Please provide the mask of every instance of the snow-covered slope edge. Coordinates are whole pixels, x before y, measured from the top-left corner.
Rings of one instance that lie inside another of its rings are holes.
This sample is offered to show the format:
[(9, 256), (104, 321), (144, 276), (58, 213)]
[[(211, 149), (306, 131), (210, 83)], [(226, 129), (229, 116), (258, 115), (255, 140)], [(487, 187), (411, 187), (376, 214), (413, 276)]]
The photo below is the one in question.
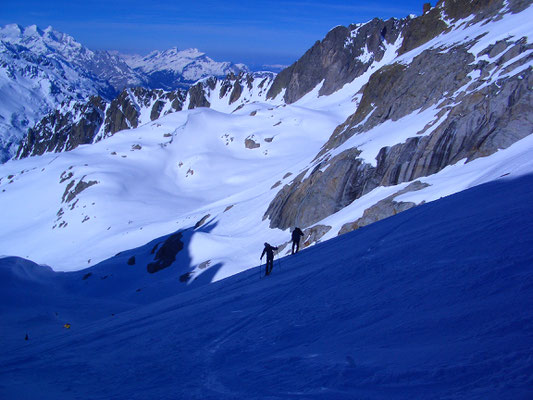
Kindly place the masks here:
[(531, 346), (533, 267), (533, 176), (503, 178), (428, 204), (281, 259), (270, 278), (260, 280), (257, 268), (216, 283), (188, 290), (173, 267), (158, 274), (147, 276), (144, 265), (126, 263), (133, 253), (126, 253), (88, 270), (58, 274), (23, 261), (0, 259), (0, 321), (3, 328), (0, 362), (0, 398), (59, 398), (67, 396), (82, 399), (128, 398), (279, 399), (307, 398), (348, 399), (466, 398), (471, 399), (528, 399), (531, 386)]

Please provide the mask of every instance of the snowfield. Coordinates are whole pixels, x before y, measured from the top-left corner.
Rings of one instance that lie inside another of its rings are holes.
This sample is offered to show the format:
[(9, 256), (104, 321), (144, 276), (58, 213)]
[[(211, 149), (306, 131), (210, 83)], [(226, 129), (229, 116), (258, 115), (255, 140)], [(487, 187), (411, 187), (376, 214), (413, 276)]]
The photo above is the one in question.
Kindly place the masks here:
[[(257, 78), (243, 93), (241, 105), (229, 102), (227, 96), (218, 98), (222, 83), (218, 81), (208, 97), (211, 107), (188, 110), (189, 96), (182, 110), (93, 144), (80, 147), (68, 153), (51, 154), (0, 164), (0, 208), (2, 212), (2, 227), (0, 231), (0, 254), (23, 257), (60, 271), (80, 270), (107, 259), (119, 252), (141, 246), (159, 237), (194, 227), (199, 222), (210, 223), (211, 230), (196, 235), (186, 246), (192, 257), (188, 266), (195, 276), (205, 272), (199, 264), (221, 265), (213, 279), (217, 280), (253, 267), (265, 241), (283, 245), (289, 238), (289, 232), (269, 228), (269, 220), (262, 220), (266, 209), (278, 191), (302, 172), (311, 173), (315, 157), (337, 126), (355, 112), (361, 99), (361, 89), (375, 70), (395, 62), (407, 63), (428, 48), (448, 49), (459, 43), (470, 42), (470, 50), (478, 59), (484, 49), (503, 39), (528, 41), (529, 26), (523, 22), (533, 15), (533, 6), (517, 14), (507, 14), (489, 24), (466, 25), (468, 21), (450, 22), (450, 31), (401, 56), (396, 55), (402, 38), (386, 46), (383, 59), (373, 62), (366, 73), (329, 96), (318, 96), (322, 83), (294, 104), (283, 104), (283, 91), (274, 99), (266, 99), (266, 90)], [(533, 171), (532, 157), (533, 143), (530, 136), (490, 156), (467, 163), (463, 160), (431, 176), (418, 179), (429, 186), (422, 190), (398, 196), (395, 201), (427, 202), (506, 175), (516, 176)], [(395, 121), (389, 120), (361, 134), (355, 135), (326, 155), (333, 156), (349, 148), (358, 147), (365, 162), (375, 164), (375, 158), (381, 148), (405, 142), (410, 137), (429, 134), (445, 119), (438, 105), (415, 111)], [(359, 219), (368, 207), (406, 187), (410, 181), (393, 187), (378, 188), (316, 224), (332, 226), (322, 241), (335, 237), (344, 223)], [(495, 68), (486, 79), (487, 84), (501, 77), (502, 68)], [(531, 68), (532, 60), (505, 74), (517, 74), (525, 68)], [(469, 92), (466, 86), (451, 96), (457, 98)]]
[(152, 245), (124, 253), (93, 268), (61, 274), (21, 259), (0, 258), (0, 323), (2, 327), (0, 362), (0, 397), (4, 399), (219, 399), (430, 399), (530, 399), (533, 380), (531, 353), (533, 266), (533, 175), (518, 178), (506, 177), (416, 208), (276, 261), (272, 276), (260, 280), (258, 267), (209, 285), (211, 274), (184, 285), (173, 267), (152, 275), (146, 274), (144, 264), (128, 265), (126, 261), (134, 253), (141, 262)]
[[(143, 245), (155, 238), (192, 227), (206, 215), (214, 229), (195, 238), (188, 246), (193, 271), (200, 263), (223, 264), (214, 279), (220, 279), (252, 267), (265, 242), (281, 244), (289, 240), (289, 232), (270, 228), (262, 216), (279, 188), (307, 169), (329, 135), (354, 110), (357, 101), (341, 90), (327, 99), (321, 98), (316, 102), (324, 108), (311, 108), (313, 92), (294, 105), (249, 104), (232, 113), (203, 108), (173, 113), (135, 129), (121, 132), (96, 144), (83, 146), (70, 152), (46, 155), (6, 163), (0, 167), (0, 204), (5, 213), (0, 238), (0, 254), (24, 257), (61, 271), (79, 270), (109, 258), (118, 252)], [(496, 154), (466, 164), (461, 162), (421, 181), (430, 184), (429, 188), (401, 197), (417, 203), (431, 201), (507, 174), (516, 176), (533, 171), (533, 140), (531, 136)], [(354, 136), (356, 141), (368, 136), (380, 146), (359, 144), (365, 150), (391, 144), (390, 139), (406, 140), (401, 132), (415, 132), (435, 118), (436, 110), (430, 109), (406, 117), (385, 127), (381, 125), (363, 135)], [(323, 240), (335, 237), (344, 223), (359, 218), (367, 207), (407, 186), (408, 182), (396, 186), (376, 189), (337, 213), (317, 223), (333, 226)], [(68, 200), (68, 191), (73, 192), (80, 181), (92, 184)], [(389, 131), (398, 134), (391, 138)]]

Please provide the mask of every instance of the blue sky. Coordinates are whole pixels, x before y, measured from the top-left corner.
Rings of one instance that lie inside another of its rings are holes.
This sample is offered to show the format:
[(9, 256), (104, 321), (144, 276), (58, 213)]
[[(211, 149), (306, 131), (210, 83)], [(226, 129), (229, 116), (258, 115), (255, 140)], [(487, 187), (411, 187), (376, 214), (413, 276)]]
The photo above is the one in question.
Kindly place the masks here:
[(24, 26), (35, 24), (44, 29), (50, 25), (57, 30), (67, 33), (91, 49), (118, 50), (124, 52), (145, 54), (154, 49), (163, 50), (175, 46), (181, 49), (196, 47), (218, 61), (244, 62), (251, 65), (268, 64), (290, 64), (300, 57), (316, 40), (320, 40), (334, 26), (367, 21), (374, 18), (404, 17), (412, 13), (420, 15), (425, 0), (386, 0), (376, 1), (346, 0), (331, 0), (325, 1), (309, 0), (281, 1), (277, 0), (241, 1), (230, 0), (222, 1), (205, 0), (201, 1), (99, 0), (87, 1), (67, 0), (2, 0), (0, 24), (17, 23)]

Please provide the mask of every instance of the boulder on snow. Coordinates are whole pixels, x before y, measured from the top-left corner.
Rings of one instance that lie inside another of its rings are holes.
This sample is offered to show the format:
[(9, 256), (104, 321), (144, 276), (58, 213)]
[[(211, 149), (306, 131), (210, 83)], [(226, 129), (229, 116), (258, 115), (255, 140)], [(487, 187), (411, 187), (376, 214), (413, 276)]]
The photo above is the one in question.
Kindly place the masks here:
[(210, 216), (210, 214), (208, 214), (203, 217), (195, 224), (194, 229), (196, 229), (203, 225), (207, 220)]
[(393, 199), (402, 194), (413, 191), (417, 191), (429, 186), (429, 184), (418, 181), (415, 181), (405, 188), (382, 200), (365, 210), (362, 217), (353, 222), (347, 223), (342, 226), (338, 233), (340, 235), (389, 217), (417, 206), (417, 204), (413, 202), (398, 202)]
[(176, 255), (184, 248), (184, 244), (181, 240), (183, 236), (181, 232), (179, 232), (168, 237), (159, 249), (156, 254), (154, 262), (147, 265), (147, 271), (150, 273), (154, 273), (166, 268), (172, 265), (176, 258)]
[(253, 140), (252, 136), (250, 136), (245, 139), (245, 147), (248, 149), (252, 149), (260, 147), (260, 143), (258, 143), (254, 140)]

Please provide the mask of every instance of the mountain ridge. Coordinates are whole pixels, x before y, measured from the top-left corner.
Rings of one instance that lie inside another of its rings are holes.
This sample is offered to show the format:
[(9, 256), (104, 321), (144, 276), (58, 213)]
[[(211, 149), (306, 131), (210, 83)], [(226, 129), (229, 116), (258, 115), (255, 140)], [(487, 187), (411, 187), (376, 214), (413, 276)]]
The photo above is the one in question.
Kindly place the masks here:
[(72, 36), (55, 30), (50, 26), (43, 30), (34, 25), (28, 27), (13, 24), (0, 27), (0, 116), (0, 162), (4, 162), (16, 154), (20, 142), (35, 125), (50, 112), (55, 112), (63, 103), (73, 100), (88, 101), (91, 96), (99, 96), (111, 102), (124, 88), (132, 87), (159, 88), (164, 87), (168, 90), (187, 87), (199, 79), (212, 74), (224, 76), (228, 73), (248, 69), (243, 64), (217, 63), (206, 56), (188, 57), (184, 78), (179, 71), (169, 72), (165, 62), (180, 62), (180, 57), (172, 59), (162, 59), (160, 64), (161, 70), (151, 70), (150, 74), (131, 68), (122, 57), (112, 52), (104, 51), (92, 51), (75, 40)]

